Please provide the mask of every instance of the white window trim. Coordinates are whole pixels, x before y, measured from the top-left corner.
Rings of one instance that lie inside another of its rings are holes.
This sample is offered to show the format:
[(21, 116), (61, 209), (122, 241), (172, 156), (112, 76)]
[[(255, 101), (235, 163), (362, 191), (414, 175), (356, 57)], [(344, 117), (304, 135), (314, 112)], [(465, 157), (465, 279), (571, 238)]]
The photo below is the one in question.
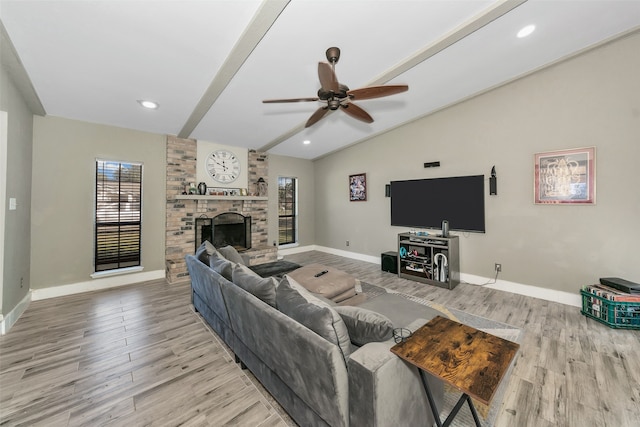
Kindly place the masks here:
[(134, 267), (130, 267), (118, 269), (108, 270), (94, 273), (89, 276), (94, 279), (120, 275), (141, 272), (145, 268), (141, 266), (136, 266)]

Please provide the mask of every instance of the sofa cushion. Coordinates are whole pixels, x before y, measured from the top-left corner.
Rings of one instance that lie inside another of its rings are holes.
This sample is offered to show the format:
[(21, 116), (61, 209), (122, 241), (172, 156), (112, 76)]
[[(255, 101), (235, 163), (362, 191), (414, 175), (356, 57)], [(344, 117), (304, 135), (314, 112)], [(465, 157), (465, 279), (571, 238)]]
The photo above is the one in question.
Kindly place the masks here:
[(305, 326), (335, 345), (339, 347), (346, 362), (351, 351), (350, 339), (346, 325), (339, 314), (328, 304), (312, 295), (292, 279), (285, 275), (276, 289), (276, 299), (277, 309), (286, 315)]
[(354, 306), (335, 306), (335, 311), (339, 313), (343, 320), (347, 328), (351, 341), (358, 346), (362, 346), (370, 342), (379, 342), (388, 340), (392, 337), (393, 329), (393, 325), (390, 319), (383, 315), (370, 310)]
[(223, 257), (232, 262), (241, 265), (245, 265), (245, 261), (242, 257), (233, 246), (227, 245), (228, 246), (221, 247), (217, 249), (219, 253), (221, 253)]
[(195, 254), (196, 258), (206, 265), (210, 266), (210, 257), (217, 254), (217, 250), (215, 248), (212, 243), (207, 240), (206, 239), (198, 249), (197, 249)]
[(223, 257), (214, 255), (210, 257), (210, 267), (215, 271), (226, 279), (230, 281), (232, 280), (232, 275), (233, 263)]
[(250, 293), (271, 306), (276, 308), (276, 292), (277, 280), (271, 277), (263, 278), (258, 275), (247, 267), (243, 265), (236, 264), (232, 270), (232, 282), (246, 291)]

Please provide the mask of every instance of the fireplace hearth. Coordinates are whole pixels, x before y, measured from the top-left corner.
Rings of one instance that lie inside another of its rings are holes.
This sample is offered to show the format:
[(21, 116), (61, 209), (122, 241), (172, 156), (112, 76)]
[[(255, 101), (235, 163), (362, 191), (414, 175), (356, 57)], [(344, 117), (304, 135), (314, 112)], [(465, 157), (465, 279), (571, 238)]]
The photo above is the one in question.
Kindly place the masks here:
[(241, 214), (233, 212), (227, 212), (218, 215), (212, 218), (201, 217), (196, 219), (196, 231), (195, 250), (206, 240), (208, 240), (217, 248), (231, 245), (239, 251), (251, 249), (251, 216), (245, 216)]

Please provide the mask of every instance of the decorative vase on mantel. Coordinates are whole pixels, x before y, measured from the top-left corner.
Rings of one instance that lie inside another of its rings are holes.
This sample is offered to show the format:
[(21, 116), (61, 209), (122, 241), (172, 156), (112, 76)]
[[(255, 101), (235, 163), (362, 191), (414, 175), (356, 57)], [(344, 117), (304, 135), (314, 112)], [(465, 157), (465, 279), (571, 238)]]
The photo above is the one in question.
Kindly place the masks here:
[(261, 177), (257, 180), (257, 195), (260, 197), (266, 197), (268, 193), (267, 190), (267, 184), (265, 180)]
[(198, 194), (202, 195), (206, 195), (207, 193), (207, 186), (205, 182), (200, 182), (198, 185)]

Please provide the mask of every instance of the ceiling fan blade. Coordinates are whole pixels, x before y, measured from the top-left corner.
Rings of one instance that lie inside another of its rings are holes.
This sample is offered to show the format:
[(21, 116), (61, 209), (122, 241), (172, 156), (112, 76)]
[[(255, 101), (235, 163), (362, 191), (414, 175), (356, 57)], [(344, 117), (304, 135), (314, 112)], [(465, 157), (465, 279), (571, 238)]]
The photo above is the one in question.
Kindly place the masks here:
[(318, 65), (318, 73), (321, 86), (325, 91), (329, 91), (338, 92), (339, 85), (334, 71), (328, 63), (320, 62)]
[(325, 107), (321, 107), (313, 113), (306, 123), (304, 128), (307, 128), (318, 122), (320, 120), (329, 112), (329, 110), (327, 106), (323, 106)]
[(317, 101), (320, 99), (316, 97), (312, 97), (314, 98), (302, 98), (284, 99), (280, 99), (264, 100), (261, 102), (266, 103), (280, 103), (301, 102), (306, 102)]
[(388, 96), (407, 91), (408, 89), (408, 85), (385, 85), (381, 86), (373, 86), (347, 91), (347, 95), (351, 98), (355, 100), (361, 100), (370, 99)]
[(358, 106), (353, 103), (345, 103), (341, 104), (342, 110), (349, 115), (357, 119), (367, 123), (372, 123), (374, 120), (365, 110)]

